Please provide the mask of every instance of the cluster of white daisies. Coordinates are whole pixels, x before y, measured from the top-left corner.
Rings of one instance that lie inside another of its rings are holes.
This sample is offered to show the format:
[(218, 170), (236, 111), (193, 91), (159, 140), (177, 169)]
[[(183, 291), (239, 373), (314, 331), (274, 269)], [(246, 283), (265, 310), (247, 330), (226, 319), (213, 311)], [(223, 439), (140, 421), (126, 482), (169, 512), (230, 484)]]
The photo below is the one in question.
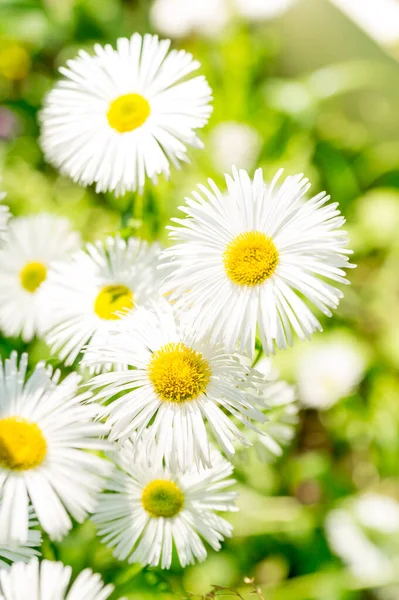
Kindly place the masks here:
[[(80, 239), (65, 219), (49, 215), (10, 218), (3, 204), (0, 209), (0, 328), (5, 336), (42, 337), (64, 365), (73, 366), (76, 371), (63, 378), (42, 362), (30, 369), (27, 355), (9, 357), (0, 364), (0, 556), (0, 599), (45, 598), (106, 599), (112, 591), (90, 572), (84, 570), (69, 590), (70, 570), (58, 563), (38, 562), (41, 529), (53, 540), (60, 540), (73, 526), (91, 514), (100, 536), (120, 560), (170, 568), (174, 546), (182, 567), (206, 557), (204, 541), (217, 551), (232, 527), (218, 512), (235, 511), (231, 458), (238, 446), (253, 443), (276, 455), (291, 436), (297, 414), (292, 387), (273, 378), (266, 356), (293, 343), (294, 334), (303, 340), (322, 327), (310, 307), (330, 316), (343, 294), (334, 284), (347, 282), (344, 269), (349, 267), (343, 216), (324, 192), (309, 198), (309, 180), (297, 175), (265, 183), (260, 169), (252, 180), (246, 172), (234, 169), (222, 193), (212, 180), (197, 189), (180, 209), (185, 215), (169, 228), (173, 245), (165, 249), (134, 238), (111, 237), (79, 249)], [(205, 125), (211, 113), (211, 91), (204, 77), (189, 77), (200, 65), (185, 51), (169, 50), (169, 41), (135, 34), (129, 39), (118, 39), (117, 48), (95, 46), (93, 57), (83, 51), (61, 71), (64, 77), (48, 95), (41, 115), (42, 145), (46, 158), (64, 173), (83, 185), (96, 184), (97, 191), (142, 190), (146, 179), (169, 174), (170, 166), (187, 160), (187, 146), (202, 146), (194, 130)], [(32, 559), (28, 566), (18, 562), (9, 570), (9, 562)]]

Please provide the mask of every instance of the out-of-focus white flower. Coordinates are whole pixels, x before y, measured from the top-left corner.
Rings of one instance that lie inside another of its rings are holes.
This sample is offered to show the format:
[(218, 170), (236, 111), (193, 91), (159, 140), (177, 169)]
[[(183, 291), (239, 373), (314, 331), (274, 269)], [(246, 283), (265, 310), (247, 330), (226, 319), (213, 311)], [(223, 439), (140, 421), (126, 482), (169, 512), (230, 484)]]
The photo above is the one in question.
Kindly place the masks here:
[(355, 503), (354, 508), (359, 522), (365, 527), (377, 530), (383, 533), (392, 534), (399, 531), (399, 503), (393, 498), (370, 492), (358, 498)]
[(236, 164), (246, 170), (250, 170), (254, 167), (260, 151), (262, 142), (262, 138), (254, 128), (247, 124), (233, 121), (229, 122), (226, 121), (218, 124), (213, 130), (210, 137), (210, 148), (213, 160), (216, 168), (222, 171), (226, 171), (231, 169), (231, 165)]
[(250, 20), (266, 20), (273, 19), (280, 16), (286, 12), (296, 0), (235, 0), (236, 9), (239, 15)]
[(166, 35), (174, 38), (181, 38), (196, 32), (211, 37), (217, 35), (223, 29), (229, 18), (229, 12), (226, 0), (156, 0), (153, 5), (151, 11), (151, 20), (153, 25), (162, 35)]
[(399, 529), (399, 503), (392, 498), (374, 493), (369, 493), (357, 498), (346, 501), (339, 507), (333, 510), (328, 514), (325, 525), (328, 540), (332, 549), (349, 568), (355, 577), (364, 582), (376, 585), (383, 582), (389, 582), (395, 573), (391, 545), (392, 535), (397, 536)]
[[(332, 0), (332, 2), (360, 27), (368, 33), (373, 38), (380, 43), (390, 45), (396, 43), (399, 39), (399, 3), (395, 0)], [(241, 0), (244, 2), (248, 0)]]
[(327, 409), (344, 397), (350, 394), (362, 378), (366, 365), (365, 356), (354, 344), (344, 338), (340, 340), (328, 340), (310, 345), (299, 358), (297, 366), (297, 377), (300, 400), (304, 406), (320, 409)]

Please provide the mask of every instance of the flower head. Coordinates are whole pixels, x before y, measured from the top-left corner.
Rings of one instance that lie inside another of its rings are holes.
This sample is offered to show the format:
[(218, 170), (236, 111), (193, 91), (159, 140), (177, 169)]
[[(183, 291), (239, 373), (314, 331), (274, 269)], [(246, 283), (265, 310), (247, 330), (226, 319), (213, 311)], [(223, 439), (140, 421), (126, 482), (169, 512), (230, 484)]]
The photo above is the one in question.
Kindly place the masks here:
[[(241, 363), (238, 356), (227, 353), (221, 344), (210, 344), (207, 339), (196, 335), (190, 327), (190, 315), (181, 315), (178, 319), (171, 306), (164, 302), (151, 306), (152, 310), (143, 309), (125, 316), (110, 333), (109, 344), (105, 346), (92, 346), (86, 354), (85, 362), (92, 367), (106, 362), (132, 368), (107, 373), (94, 377), (91, 382), (94, 389), (98, 389), (97, 399), (109, 401), (103, 410), (108, 416), (107, 422), (111, 427), (111, 439), (127, 440), (137, 429), (139, 436), (149, 426), (152, 435), (146, 436), (148, 461), (156, 463), (164, 458), (167, 464), (184, 469), (192, 465), (210, 465), (210, 453), (205, 421), (209, 424), (215, 438), (228, 456), (234, 453), (233, 440), (237, 439), (247, 445), (247, 440), (228, 416), (232, 415), (247, 427), (256, 429), (252, 421), (264, 421), (265, 417), (257, 405), (263, 402), (246, 390), (253, 385), (251, 369)], [(157, 442), (155, 451), (153, 441)]]
[(300, 175), (288, 177), (282, 184), (278, 185), (279, 172), (269, 186), (264, 183), (261, 169), (257, 170), (252, 181), (246, 172), (233, 169), (233, 178), (226, 175), (227, 194), (223, 195), (213, 181), (209, 180), (210, 190), (201, 185), (181, 210), (188, 216), (184, 219), (174, 219), (180, 226), (171, 228), (170, 237), (178, 243), (164, 251), (165, 265), (170, 271), (164, 283), (165, 292), (172, 290), (171, 300), (178, 300), (183, 308), (192, 306), (196, 308), (197, 319), (194, 325), (202, 333), (209, 333), (212, 340), (221, 340), (229, 350), (234, 350), (238, 343), (241, 349), (253, 353), (257, 329), (266, 352), (271, 353), (293, 343), (293, 331), (301, 338), (308, 338), (321, 325), (304, 300), (314, 305), (326, 315), (331, 316), (331, 309), (336, 308), (343, 293), (327, 281), (346, 283), (344, 268), (349, 266), (346, 233), (340, 229), (345, 220), (340, 214), (336, 204), (326, 204), (329, 197), (323, 192), (308, 200), (303, 199), (311, 184)]
[(109, 449), (111, 445), (102, 438), (108, 431), (106, 426), (97, 421), (98, 409), (94, 403), (87, 402), (91, 394), (78, 394), (79, 377), (74, 372), (58, 384), (59, 372), (52, 374), (42, 363), (38, 364), (30, 377), (26, 379), (27, 355), (23, 354), (19, 363), (15, 352), (0, 365), (0, 530), (5, 538), (23, 543), (28, 539), (28, 517), (31, 506), (40, 524), (52, 539), (61, 539), (72, 526), (70, 515), (79, 522), (83, 521), (89, 512), (93, 511), (98, 493), (109, 470), (109, 461), (86, 451)]
[(78, 248), (80, 241), (80, 236), (76, 233), (71, 231), (69, 223), (66, 219), (47, 214), (41, 214), (25, 217), (18, 217), (11, 220), (7, 237), (7, 242), (0, 250), (0, 326), (6, 335), (11, 336), (22, 335), (24, 342), (32, 339), (34, 335), (42, 333), (43, 318), (45, 311), (44, 306), (43, 283), (47, 278), (49, 269), (53, 262), (65, 259), (69, 254)]
[(72, 568), (61, 563), (45, 560), (40, 563), (34, 558), (28, 564), (16, 563), (8, 571), (4, 570), (0, 571), (0, 600), (44, 600), (44, 598), (54, 600), (106, 600), (113, 591), (113, 585), (104, 585), (99, 575), (94, 573), (89, 569), (84, 569), (70, 586), (70, 581), (72, 573)]
[(209, 37), (217, 36), (228, 22), (230, 17), (228, 2), (225, 0), (190, 0), (189, 3), (184, 0), (157, 0), (152, 4), (150, 16), (152, 23), (156, 30), (165, 35), (175, 38), (181, 38), (189, 35), (193, 33)]
[(114, 238), (108, 237), (104, 243), (88, 244), (85, 249), (78, 252), (67, 262), (57, 264), (49, 273), (45, 288), (48, 305), (45, 324), (45, 340), (67, 365), (72, 364), (86, 344), (90, 345), (99, 340), (106, 345), (108, 332), (120, 318), (121, 315), (159, 296), (159, 274), (157, 270), (159, 248), (157, 244), (150, 245), (136, 238), (131, 238), (126, 241), (118, 237)]
[(392, 543), (397, 537), (399, 530), (399, 504), (394, 498), (373, 492), (368, 492), (356, 497), (345, 500), (328, 514), (325, 525), (328, 541), (333, 552), (338, 555), (349, 568), (354, 577), (369, 585), (387, 582), (394, 576), (395, 568), (392, 559)]
[(354, 342), (344, 338), (340, 339), (337, 337), (315, 342), (302, 352), (297, 363), (297, 373), (298, 387), (301, 403), (305, 406), (322, 410), (329, 408), (341, 399), (351, 394), (362, 379), (366, 366), (366, 361), (362, 350), (358, 348)]
[(102, 47), (96, 43), (93, 57), (81, 50), (78, 58), (68, 61), (68, 67), (59, 69), (64, 77), (49, 94), (41, 116), (42, 128), (41, 143), (47, 159), (64, 173), (84, 185), (95, 183), (97, 191), (113, 190), (119, 194), (143, 188), (147, 177), (155, 181), (160, 173), (169, 176), (169, 162), (178, 167), (181, 161), (187, 161), (187, 146), (202, 147), (195, 130), (206, 125), (211, 112), (211, 91), (204, 77), (187, 78), (201, 66), (188, 52), (173, 50), (169, 52), (170, 42), (148, 34), (143, 37), (136, 33), (129, 39), (118, 38), (116, 51), (109, 45)]
[(222, 538), (231, 536), (232, 527), (226, 520), (217, 515), (217, 511), (234, 511), (235, 492), (225, 490), (235, 482), (229, 478), (234, 468), (218, 452), (212, 450), (212, 468), (190, 469), (184, 471), (169, 469), (159, 465), (148, 467), (146, 456), (146, 444), (140, 444), (138, 452), (132, 441), (126, 441), (116, 456), (117, 470), (109, 481), (108, 488), (100, 497), (99, 505), (93, 519), (104, 542), (114, 549), (115, 556), (121, 560), (170, 568), (174, 544), (182, 567), (206, 558), (206, 550), (201, 537), (215, 550), (220, 550)]

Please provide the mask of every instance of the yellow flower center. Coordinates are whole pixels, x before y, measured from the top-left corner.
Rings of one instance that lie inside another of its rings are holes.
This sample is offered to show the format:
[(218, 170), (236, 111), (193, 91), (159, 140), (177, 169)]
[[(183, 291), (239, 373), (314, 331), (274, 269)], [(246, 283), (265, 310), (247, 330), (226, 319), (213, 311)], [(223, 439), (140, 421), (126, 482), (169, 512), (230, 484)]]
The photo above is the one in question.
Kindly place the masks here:
[(143, 491), (141, 499), (143, 507), (150, 516), (157, 518), (162, 517), (167, 518), (171, 518), (177, 515), (183, 507), (184, 503), (184, 495), (180, 488), (172, 481), (168, 480), (154, 480), (147, 485)]
[(22, 80), (28, 75), (31, 63), (29, 54), (25, 49), (25, 48), (17, 43), (5, 43), (0, 49), (0, 75), (9, 80)]
[(19, 471), (32, 469), (39, 466), (45, 458), (47, 451), (47, 443), (39, 427), (34, 423), (18, 417), (9, 417), (0, 419), (0, 466), (4, 468)]
[(273, 274), (277, 266), (279, 258), (279, 254), (272, 239), (268, 237), (263, 233), (258, 231), (249, 231), (241, 234), (234, 238), (227, 246), (223, 255), (223, 259), (225, 271), (229, 279), (234, 283), (240, 285), (254, 286), (262, 283)]
[(146, 121), (149, 116), (151, 111), (149, 102), (140, 94), (132, 93), (130, 94), (122, 95), (111, 102), (107, 115), (108, 122), (111, 127), (120, 133), (130, 132), (139, 127)]
[(182, 343), (169, 343), (157, 350), (153, 355), (148, 368), (149, 377), (158, 396), (161, 400), (170, 402), (179, 403), (195, 399), (201, 394), (205, 392), (211, 376), (211, 370), (208, 361), (198, 352), (188, 347)]
[(94, 305), (95, 312), (100, 318), (110, 320), (116, 320), (120, 319), (119, 312), (125, 313), (134, 307), (134, 299), (132, 291), (126, 286), (119, 284), (112, 284), (102, 288), (96, 298)]
[(30, 262), (24, 266), (20, 273), (20, 280), (22, 285), (25, 290), (31, 293), (35, 292), (37, 289), (46, 278), (47, 274), (47, 270), (46, 266), (39, 262)]

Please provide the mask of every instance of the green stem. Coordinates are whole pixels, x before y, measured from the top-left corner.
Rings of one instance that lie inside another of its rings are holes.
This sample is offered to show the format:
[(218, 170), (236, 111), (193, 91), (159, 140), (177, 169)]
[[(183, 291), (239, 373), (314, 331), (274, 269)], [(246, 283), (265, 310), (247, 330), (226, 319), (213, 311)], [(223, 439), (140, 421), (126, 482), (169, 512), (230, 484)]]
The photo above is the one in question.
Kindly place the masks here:
[(261, 358), (263, 354), (263, 350), (262, 345), (257, 351), (257, 353), (253, 362), (252, 367), (253, 368), (254, 368)]

